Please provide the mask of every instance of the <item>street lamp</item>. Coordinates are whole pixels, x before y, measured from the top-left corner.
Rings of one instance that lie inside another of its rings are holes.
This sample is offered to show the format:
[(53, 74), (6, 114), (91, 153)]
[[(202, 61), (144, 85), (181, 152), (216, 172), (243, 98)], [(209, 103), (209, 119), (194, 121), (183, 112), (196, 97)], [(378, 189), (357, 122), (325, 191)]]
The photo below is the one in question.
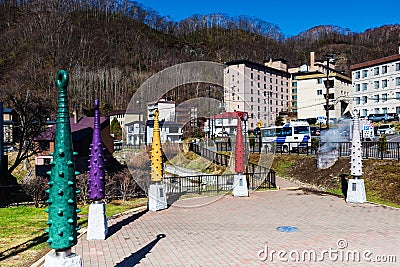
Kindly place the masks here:
[[(329, 127), (329, 109), (330, 111), (329, 102), (329, 90), (331, 87), (331, 85), (329, 79), (329, 61), (334, 58), (334, 54), (328, 52), (326, 55), (327, 61), (326, 70), (327, 68), (326, 75), (326, 84), (325, 82), (326, 90), (326, 94), (325, 96), (326, 100), (326, 104), (325, 108), (326, 112), (326, 128), (328, 131)], [(333, 83), (332, 86), (333, 88)]]

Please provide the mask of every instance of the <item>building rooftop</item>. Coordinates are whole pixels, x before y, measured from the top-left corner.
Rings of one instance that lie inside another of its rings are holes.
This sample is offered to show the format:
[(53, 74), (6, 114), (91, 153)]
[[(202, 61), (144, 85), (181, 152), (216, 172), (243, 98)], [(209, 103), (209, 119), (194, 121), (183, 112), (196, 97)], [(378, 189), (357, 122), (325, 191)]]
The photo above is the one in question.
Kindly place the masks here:
[(400, 60), (400, 54), (395, 54), (397, 55), (392, 55), (390, 56), (377, 59), (353, 65), (350, 66), (350, 70), (355, 70), (364, 68), (372, 66), (379, 65), (386, 63), (392, 62), (393, 61)]
[[(78, 120), (78, 123), (74, 124), (74, 118), (70, 118), (70, 122), (72, 137), (73, 141), (77, 141), (82, 139), (89, 134), (93, 132), (94, 121), (94, 117), (83, 117)], [(48, 128), (41, 134), (37, 137), (33, 139), (36, 141), (50, 141), (55, 139), (55, 135), (56, 125), (51, 126), (53, 127)], [(108, 118), (106, 117), (100, 117), (100, 124), (103, 124)]]
[(289, 75), (289, 72), (280, 70), (278, 69), (269, 67), (259, 63), (253, 62), (245, 59), (241, 59), (239, 60), (235, 60), (227, 62), (225, 62), (225, 65), (232, 66), (230, 65), (244, 64), (248, 66), (254, 66), (258, 68), (272, 71), (279, 72), (283, 74)]

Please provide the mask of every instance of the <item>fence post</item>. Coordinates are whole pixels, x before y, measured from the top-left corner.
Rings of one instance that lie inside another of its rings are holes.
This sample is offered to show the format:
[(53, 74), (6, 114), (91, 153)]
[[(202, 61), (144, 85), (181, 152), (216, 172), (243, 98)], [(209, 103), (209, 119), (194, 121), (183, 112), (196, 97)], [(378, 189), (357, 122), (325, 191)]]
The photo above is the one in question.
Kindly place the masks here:
[(397, 160), (400, 160), (399, 149), (399, 142), (397, 142)]
[(203, 193), (202, 192), (201, 186), (202, 188), (201, 180), (201, 176), (198, 176), (198, 182), (199, 190), (199, 194)]

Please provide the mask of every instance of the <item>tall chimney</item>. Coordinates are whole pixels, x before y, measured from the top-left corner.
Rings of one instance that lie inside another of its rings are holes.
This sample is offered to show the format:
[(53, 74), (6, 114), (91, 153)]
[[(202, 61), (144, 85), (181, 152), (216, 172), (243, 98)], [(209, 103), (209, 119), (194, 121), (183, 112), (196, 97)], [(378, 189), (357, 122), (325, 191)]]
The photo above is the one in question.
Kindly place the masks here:
[(78, 122), (78, 109), (76, 103), (73, 108), (73, 114), (74, 120), (74, 124), (77, 124)]
[(313, 71), (315, 67), (315, 54), (314, 52), (310, 52), (310, 71)]

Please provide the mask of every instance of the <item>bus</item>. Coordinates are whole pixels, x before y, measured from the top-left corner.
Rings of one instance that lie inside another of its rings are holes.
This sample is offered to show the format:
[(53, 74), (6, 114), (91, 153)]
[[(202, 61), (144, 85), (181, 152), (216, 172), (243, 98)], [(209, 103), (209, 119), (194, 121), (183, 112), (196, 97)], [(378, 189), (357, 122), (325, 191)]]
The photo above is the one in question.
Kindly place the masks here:
[(262, 138), (263, 149), (267, 152), (273, 150), (273, 149), (275, 146), (275, 142), (277, 138), (277, 129), (279, 129), (283, 127), (281, 126), (271, 126), (269, 127), (261, 127), (260, 130)]
[(278, 129), (276, 134), (277, 136), (276, 140), (276, 144), (277, 150), (280, 150), (284, 152), (288, 152), (289, 150), (293, 151), (297, 151), (301, 148), (306, 148), (311, 147), (311, 135), (309, 123), (304, 121), (295, 121), (284, 124), (282, 128)]
[(311, 146), (311, 133), (309, 123), (305, 121), (293, 121), (281, 126), (276, 126), (261, 128), (262, 140), (263, 145), (263, 149), (267, 152), (274, 150), (286, 153), (290, 151), (296, 151), (302, 148), (306, 149), (306, 148)]

